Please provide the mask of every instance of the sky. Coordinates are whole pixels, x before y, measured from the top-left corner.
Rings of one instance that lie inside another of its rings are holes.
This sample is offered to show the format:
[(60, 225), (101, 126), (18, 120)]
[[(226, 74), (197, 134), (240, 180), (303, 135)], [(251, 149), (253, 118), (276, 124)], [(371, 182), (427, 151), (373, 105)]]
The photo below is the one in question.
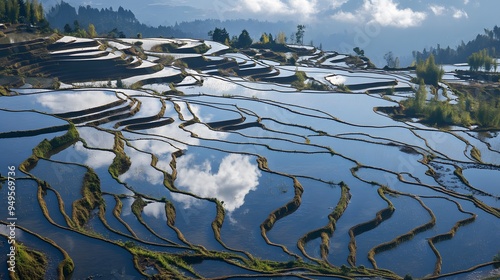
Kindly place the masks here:
[[(151, 25), (172, 25), (178, 22), (212, 18), (221, 20), (238, 19), (255, 19), (263, 21), (290, 21), (306, 25), (305, 42), (312, 40), (317, 44), (321, 43), (328, 48), (343, 51), (352, 51), (353, 46), (358, 46), (365, 50), (365, 54), (376, 56), (374, 60), (381, 59), (386, 52), (392, 51), (404, 60), (407, 55), (411, 61), (411, 51), (438, 45), (456, 47), (463, 39), (466, 43), (486, 28), (490, 29), (500, 23), (497, 19), (500, 6), (500, 1), (494, 0), (323, 0), (154, 0), (65, 0), (72, 5), (90, 5), (96, 7), (122, 6), (133, 11), (141, 22)], [(42, 3), (50, 4), (61, 0), (41, 0)], [(260, 37), (259, 33), (254, 37)]]

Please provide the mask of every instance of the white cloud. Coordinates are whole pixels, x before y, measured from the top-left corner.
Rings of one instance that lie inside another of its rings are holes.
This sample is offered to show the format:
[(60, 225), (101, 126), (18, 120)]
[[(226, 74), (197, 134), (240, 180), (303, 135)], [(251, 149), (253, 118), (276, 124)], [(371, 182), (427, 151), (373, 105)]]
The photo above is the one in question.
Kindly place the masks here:
[(337, 9), (339, 8), (349, 1), (350, 0), (332, 0), (331, 7), (333, 9)]
[[(434, 15), (439, 16), (445, 15), (450, 16), (450, 14), (453, 18), (457, 19), (468, 18), (468, 15), (466, 11), (462, 9), (458, 9), (454, 7), (447, 8), (443, 6), (433, 4), (429, 6), (429, 7), (434, 14)], [(467, 1), (468, 2), (464, 4), (466, 4), (469, 2)]]
[[(176, 185), (181, 189), (186, 190), (199, 196), (208, 198), (214, 197), (224, 202), (224, 206), (227, 211), (231, 212), (243, 205), (245, 197), (249, 192), (255, 190), (259, 183), (259, 179), (261, 175), (256, 163), (250, 163), (251, 157), (238, 154), (230, 154), (222, 159), (217, 172), (213, 172), (211, 164), (208, 160), (204, 161), (201, 165), (194, 164), (194, 156), (188, 155), (179, 158), (177, 162), (177, 167), (178, 175), (176, 181)], [(196, 199), (189, 196), (177, 194), (171, 194), (176, 201), (182, 202), (187, 209), (196, 203)]]
[(92, 108), (110, 103), (118, 100), (115, 95), (105, 91), (74, 91), (70, 92), (63, 92), (45, 93), (37, 96), (34, 100), (50, 110), (47, 112), (54, 113), (59, 113), (75, 111)]
[(458, 19), (464, 18), (468, 18), (468, 13), (463, 10), (454, 9), (453, 12), (453, 18)]
[(393, 0), (366, 0), (363, 6), (365, 10), (372, 11), (373, 17), (373, 21), (377, 22), (383, 26), (386, 26), (403, 27), (401, 28), (417, 26), (426, 18), (426, 14), (423, 12), (415, 12), (409, 8), (403, 9), (399, 9), (398, 4), (393, 2)]
[(437, 5), (432, 4), (434, 5), (430, 5), (430, 8), (433, 13), (438, 16), (443, 14), (446, 10), (447, 9), (443, 6)]
[(360, 20), (353, 14), (354, 13), (341, 11), (338, 12), (332, 16), (333, 19), (344, 22), (353, 23), (354, 23)]
[(333, 15), (332, 18), (338, 20), (348, 22), (352, 22), (355, 20), (359, 22), (372, 23), (376, 23), (382, 26), (390, 26), (402, 28), (412, 27), (420, 25), (427, 16), (425, 12), (412, 11), (414, 10), (407, 8), (401, 9), (398, 3), (393, 0), (364, 0), (363, 5), (354, 13), (341, 11)]
[(153, 202), (148, 204), (144, 207), (143, 212), (145, 215), (153, 217), (157, 219), (161, 219), (165, 221), (167, 220), (165, 210), (165, 203)]
[(468, 0), (464, 0), (464, 5), (466, 5), (471, 1)]
[[(318, 14), (322, 9), (331, 5), (331, 0), (257, 0), (244, 0), (232, 9), (236, 12), (244, 14), (248, 16), (248, 13), (257, 14), (259, 18), (282, 19), (293, 17), (298, 17), (302, 20), (307, 21), (314, 18), (314, 15)], [(333, 5), (340, 5), (344, 0), (334, 0)]]
[(247, 9), (249, 12), (256, 13), (279, 14), (288, 12), (287, 11), (287, 5), (280, 0), (274, 0), (270, 1), (264, 0), (244, 0), (242, 4), (244, 6), (240, 6), (237, 8), (242, 10)]

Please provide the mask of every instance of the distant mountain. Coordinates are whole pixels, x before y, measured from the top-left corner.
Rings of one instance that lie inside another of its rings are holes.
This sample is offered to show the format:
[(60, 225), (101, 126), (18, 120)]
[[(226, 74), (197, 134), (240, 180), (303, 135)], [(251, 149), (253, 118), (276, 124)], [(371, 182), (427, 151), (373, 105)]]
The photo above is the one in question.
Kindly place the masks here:
[(486, 49), (490, 55), (496, 57), (497, 55), (497, 50), (500, 50), (500, 28), (496, 25), (492, 30), (484, 29), (484, 34), (478, 34), (476, 38), (466, 43), (462, 41), (460, 45), (455, 48), (450, 48), (450, 46), (443, 48), (438, 44), (436, 48), (424, 49), (422, 52), (418, 51), (413, 51), (413, 56), (417, 61), (424, 60), (432, 54), (435, 58), (436, 62), (442, 64), (449, 64), (466, 62), (469, 56), (473, 53)]
[(122, 32), (126, 36), (133, 37), (140, 33), (146, 37), (156, 37), (160, 36), (169, 37), (186, 37), (187, 35), (180, 30), (164, 26), (154, 27), (148, 26), (139, 22), (132, 11), (120, 7), (115, 11), (112, 7), (99, 9), (88, 6), (81, 6), (77, 9), (68, 3), (62, 1), (50, 9), (47, 14), (47, 19), (53, 28), (63, 30), (67, 23), (70, 27), (75, 27), (75, 21), (78, 21), (78, 25), (82, 28), (87, 28), (88, 24), (93, 24), (98, 34), (106, 34), (112, 30), (117, 29)]
[(99, 34), (106, 34), (116, 28), (128, 37), (133, 37), (140, 33), (145, 37), (187, 37), (203, 39), (208, 39), (208, 32), (215, 29), (216, 27), (225, 28), (231, 36), (238, 36), (244, 28), (246, 29), (254, 40), (258, 40), (263, 32), (270, 33), (275, 35), (280, 32), (284, 32), (291, 35), (295, 30), (296, 26), (290, 22), (272, 22), (253, 20), (254, 19), (227, 20), (223, 21), (214, 19), (209, 19), (179, 22), (171, 26), (164, 26), (152, 27), (142, 23), (138, 20), (133, 12), (120, 7), (114, 11), (112, 7), (99, 9), (88, 6), (81, 6), (77, 9), (68, 3), (63, 1), (50, 8), (47, 18), (53, 28), (57, 28), (62, 31), (65, 25), (74, 26), (74, 21), (77, 20), (80, 27), (85, 29), (91, 22), (94, 26)]

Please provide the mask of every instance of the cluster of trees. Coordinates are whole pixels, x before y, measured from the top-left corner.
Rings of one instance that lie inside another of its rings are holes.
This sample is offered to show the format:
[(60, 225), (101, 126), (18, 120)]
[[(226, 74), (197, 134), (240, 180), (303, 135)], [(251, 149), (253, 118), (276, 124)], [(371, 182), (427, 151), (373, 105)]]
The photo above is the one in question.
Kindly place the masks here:
[(417, 117), (430, 124), (442, 126), (443, 125), (458, 125), (469, 126), (474, 124), (488, 128), (500, 128), (500, 97), (493, 95), (478, 88), (470, 87), (456, 92), (459, 96), (458, 103), (453, 105), (446, 101), (438, 101), (438, 89), (433, 86), (429, 87), (434, 97), (427, 101), (428, 93), (426, 85), (422, 82), (419, 87), (414, 97), (408, 99), (401, 102), (403, 106), (405, 115), (409, 117)]
[(473, 122), (471, 117), (472, 103), (470, 99), (465, 101), (461, 98), (457, 105), (452, 105), (446, 101), (439, 101), (436, 88), (432, 86), (430, 88), (435, 97), (429, 101), (426, 101), (428, 94), (426, 86), (422, 81), (415, 95), (415, 96), (404, 101), (402, 101), (403, 106), (405, 109), (405, 114), (410, 117), (419, 117), (425, 122), (435, 125), (454, 125), (452, 124), (470, 126)]
[[(260, 38), (256, 35), (265, 32), (268, 34), (273, 34), (273, 37), (281, 31), (285, 31), (286, 34), (289, 34), (293, 31), (295, 25), (291, 22), (268, 22), (251, 19), (225, 20), (223, 21), (216, 19), (207, 19), (205, 20), (197, 20), (186, 22), (179, 22), (172, 26), (176, 30), (180, 30), (185, 33), (190, 37), (195, 38), (212, 38), (207, 36), (207, 32), (212, 31), (216, 28), (222, 29), (223, 26), (229, 34), (240, 34), (243, 29), (247, 30), (250, 34), (254, 34), (254, 41), (256, 41)], [(290, 35), (286, 35), (289, 39)], [(231, 37), (229, 37), (229, 41), (231, 41)]]
[(42, 4), (37, 1), (39, 0), (0, 0), (0, 19), (2, 22), (17, 23), (22, 23), (38, 25), (39, 24), (48, 25), (46, 21)]
[[(119, 31), (116, 27), (106, 33), (102, 33), (99, 35), (93, 23), (88, 24), (87, 29), (83, 28), (76, 19), (73, 23), (73, 28), (70, 24), (65, 24), (63, 31), (65, 35), (69, 35), (77, 37), (86, 38), (94, 38), (99, 36), (111, 38), (126, 38), (126, 35), (121, 31)], [(138, 38), (142, 38), (142, 34), (138, 32)]]
[(496, 25), (492, 30), (484, 29), (484, 34), (478, 34), (476, 38), (466, 43), (462, 41), (460, 45), (455, 48), (450, 48), (450, 46), (443, 48), (438, 44), (436, 48), (431, 48), (430, 50), (424, 49), (422, 52), (418, 51), (413, 51), (413, 56), (416, 61), (425, 60), (432, 54), (435, 58), (436, 62), (440, 64), (450, 64), (464, 62), (474, 53), (485, 49), (495, 57), (496, 49), (500, 49), (500, 28)]
[[(234, 36), (230, 37), (229, 33), (227, 32), (225, 28), (216, 28), (212, 31), (208, 32), (209, 37), (214, 41), (219, 42), (223, 44), (237, 48), (246, 48), (250, 46), (253, 42), (252, 38), (250, 36), (249, 32), (245, 29), (241, 32), (239, 36)], [(260, 40), (269, 40), (269, 37), (263, 35)]]
[(87, 29), (82, 28), (79, 23), (77, 19), (73, 23), (73, 27), (71, 27), (68, 23), (64, 26), (63, 30), (66, 35), (70, 35), (83, 38), (88, 37), (93, 38), (98, 36), (98, 34), (94, 25), (93, 24), (89, 24), (87, 28)]
[(496, 59), (490, 56), (487, 49), (483, 49), (483, 50), (474, 53), (468, 58), (468, 62), (471, 71), (479, 71), (482, 67), (485, 71), (489, 71), (493, 70), (496, 72), (498, 66), (497, 61)]
[[(394, 57), (394, 54), (390, 51), (384, 55), (384, 59), (386, 60), (387, 66), (387, 67), (395, 69), (400, 67), (400, 62), (399, 57)], [(364, 52), (363, 53), (364, 55)]]
[[(171, 27), (160, 26), (158, 27), (151, 27), (140, 23), (136, 18), (133, 12), (120, 7), (114, 11), (112, 7), (99, 9), (88, 6), (79, 6), (78, 9), (63, 1), (62, 1), (49, 10), (47, 14), (47, 19), (50, 23), (52, 27), (77, 36), (84, 36), (82, 29), (92, 24), (97, 33), (106, 36), (123, 37), (127, 35), (134, 36), (139, 33), (146, 37), (164, 36), (165, 37), (187, 37), (187, 34)], [(78, 26), (75, 26), (75, 21), (78, 21)], [(85, 33), (90, 33), (88, 27)], [(120, 27), (120, 32), (115, 28)]]
[(497, 99), (493, 102), (485, 102), (487, 101), (480, 102), (477, 111), (477, 120), (478, 124), (484, 127), (489, 127), (496, 128), (500, 127), (500, 113), (499, 98), (495, 98)]
[(419, 61), (416, 66), (416, 70), (417, 78), (419, 82), (423, 82), (430, 85), (438, 86), (438, 84), (441, 80), (444, 74), (444, 70), (436, 64), (433, 54), (424, 61)]
[[(230, 35), (225, 28), (220, 28), (216, 27), (215, 29), (208, 32), (208, 36), (214, 41), (222, 43), (226, 45), (231, 46), (237, 48), (245, 48), (251, 46), (253, 42), (252, 38), (250, 36), (248, 31), (244, 29), (239, 36), (234, 36), (230, 37)], [(278, 32), (276, 36), (274, 36), (270, 33), (263, 32), (261, 36), (258, 43), (271, 47), (274, 45), (282, 45), (286, 44), (288, 39), (284, 32)], [(297, 31), (294, 35), (294, 40), (291, 41), (298, 44), (303, 44), (303, 41), (305, 29), (305, 25), (297, 25)]]
[(226, 30), (225, 28), (216, 28), (212, 31), (208, 31), (209, 38), (210, 36), (213, 41), (219, 42), (223, 44), (237, 48), (248, 48), (253, 42), (253, 41), (248, 32), (246, 29), (242, 30), (242, 31), (239, 36), (233, 36), (230, 40), (230, 36), (229, 34)]

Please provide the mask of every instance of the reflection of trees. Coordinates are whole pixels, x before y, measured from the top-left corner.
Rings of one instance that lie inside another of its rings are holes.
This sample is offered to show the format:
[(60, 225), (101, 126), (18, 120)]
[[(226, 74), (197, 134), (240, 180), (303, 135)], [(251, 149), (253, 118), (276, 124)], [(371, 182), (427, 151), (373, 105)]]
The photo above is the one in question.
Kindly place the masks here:
[[(213, 172), (211, 164), (208, 160), (204, 161), (201, 165), (194, 164), (194, 157), (190, 154), (178, 159), (177, 166), (178, 176), (176, 182), (178, 187), (192, 193), (202, 197), (214, 197), (224, 202), (225, 209), (230, 212), (242, 206), (246, 195), (251, 191), (256, 189), (261, 174), (256, 163), (251, 163), (250, 158), (252, 157), (238, 154), (230, 154), (222, 159), (217, 172)], [(178, 201), (183, 203), (187, 209), (197, 201), (192, 197), (177, 195), (173, 194), (173, 198)]]

